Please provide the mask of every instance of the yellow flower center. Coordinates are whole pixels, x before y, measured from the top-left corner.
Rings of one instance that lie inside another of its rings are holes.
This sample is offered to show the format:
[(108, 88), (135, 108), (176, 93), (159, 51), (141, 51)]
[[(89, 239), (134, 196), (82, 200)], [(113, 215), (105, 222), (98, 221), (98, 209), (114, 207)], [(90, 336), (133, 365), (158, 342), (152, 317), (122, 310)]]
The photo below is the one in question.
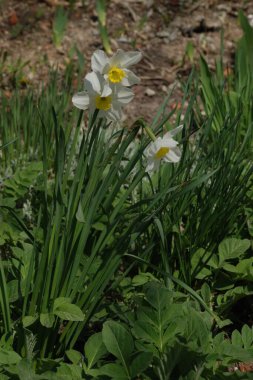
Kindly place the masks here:
[(111, 108), (112, 98), (111, 96), (104, 97), (98, 96), (96, 96), (95, 103), (97, 109), (107, 111)]
[(160, 159), (164, 158), (169, 151), (170, 149), (167, 147), (162, 147), (156, 152), (155, 157), (156, 159)]
[(124, 77), (126, 76), (125, 72), (121, 69), (115, 66), (114, 66), (112, 67), (111, 67), (108, 73), (108, 77), (109, 81), (113, 83), (117, 83), (121, 82)]

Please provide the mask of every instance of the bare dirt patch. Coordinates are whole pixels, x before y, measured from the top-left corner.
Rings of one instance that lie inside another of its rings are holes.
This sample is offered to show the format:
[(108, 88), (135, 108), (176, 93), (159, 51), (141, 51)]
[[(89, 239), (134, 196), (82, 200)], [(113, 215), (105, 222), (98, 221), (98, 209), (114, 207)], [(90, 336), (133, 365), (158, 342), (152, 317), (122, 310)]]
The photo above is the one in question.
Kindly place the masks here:
[[(199, 54), (203, 54), (212, 68), (220, 52), (220, 40), (221, 30), (224, 29), (224, 45), (225, 51), (224, 62), (229, 67), (233, 65), (233, 55), (236, 42), (241, 34), (237, 16), (240, 8), (250, 17), (253, 13), (253, 5), (251, 1), (243, 1), (187, 0), (183, 1), (175, 0), (127, 0), (123, 2), (119, 0), (109, 0), (107, 11), (107, 24), (113, 50), (120, 48), (127, 50), (138, 49), (143, 52), (143, 58), (136, 68), (136, 72), (142, 78), (141, 85), (135, 88), (136, 96), (135, 101), (129, 105), (126, 112), (131, 121), (142, 115), (146, 119), (151, 120), (169, 89), (175, 88), (169, 106), (175, 108), (175, 102), (180, 99), (180, 79), (188, 76), (193, 62), (197, 63)], [(95, 1), (76, 1), (71, 10), (70, 2), (58, 0), (28, 0), (24, 1), (16, 0), (0, 0), (0, 43), (1, 61), (6, 58), (5, 64), (0, 63), (0, 86), (8, 95), (13, 89), (13, 74), (21, 68), (21, 74), (18, 79), (23, 87), (32, 86), (36, 87), (39, 83), (47, 81), (50, 68), (57, 67), (63, 72), (70, 60), (76, 60), (77, 56), (70, 53), (76, 46), (84, 56), (86, 64), (83, 70), (83, 76), (90, 68), (90, 58), (95, 49), (102, 48), (95, 8)], [(68, 21), (66, 31), (60, 48), (56, 48), (52, 39), (52, 25), (56, 10), (59, 5), (64, 7), (68, 14)], [(190, 44), (192, 52), (192, 60), (186, 52)]]

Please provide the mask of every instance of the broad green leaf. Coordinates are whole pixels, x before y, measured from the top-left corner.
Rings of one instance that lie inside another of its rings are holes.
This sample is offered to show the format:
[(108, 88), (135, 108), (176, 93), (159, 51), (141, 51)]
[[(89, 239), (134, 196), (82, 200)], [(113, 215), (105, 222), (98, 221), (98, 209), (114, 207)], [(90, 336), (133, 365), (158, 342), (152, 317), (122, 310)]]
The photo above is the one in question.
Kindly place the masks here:
[(134, 343), (132, 337), (125, 327), (123, 327), (119, 322), (109, 321), (104, 323), (103, 327), (102, 334), (103, 341), (108, 351), (121, 361), (120, 362), (124, 365), (126, 369), (130, 356), (134, 349)]
[(218, 251), (219, 251), (219, 256), (220, 266), (222, 265), (224, 261), (236, 258), (238, 258), (245, 253), (250, 246), (250, 241), (246, 239), (243, 240), (234, 238), (227, 238), (220, 243)]
[(191, 258), (191, 269), (192, 275), (194, 272), (195, 277), (199, 279), (202, 279), (206, 277), (208, 277), (213, 273), (208, 269), (205, 267), (208, 265), (210, 260), (207, 259), (210, 258), (210, 253), (201, 248), (194, 252)]
[(232, 277), (230, 273), (222, 272), (220, 272), (213, 284), (213, 288), (216, 289), (223, 291), (234, 288), (235, 284), (234, 278)]
[(21, 358), (18, 354), (14, 351), (7, 350), (3, 348), (0, 348), (0, 365), (3, 365), (16, 364), (20, 362)]
[(212, 293), (211, 295), (211, 290), (208, 284), (206, 283), (204, 283), (201, 288), (201, 295), (206, 304), (209, 305), (211, 301)]
[(96, 222), (98, 223), (94, 223), (92, 226), (92, 228), (93, 228), (98, 231), (102, 231), (106, 229), (106, 225), (100, 222)]
[[(33, 246), (31, 244), (23, 243), (23, 247), (22, 249), (18, 247), (13, 247), (13, 251), (15, 255), (19, 260), (18, 259), (18, 264), (20, 268), (20, 272), (22, 276), (23, 279), (26, 279), (28, 274), (29, 268), (33, 250)], [(20, 267), (20, 262), (22, 262), (22, 264)]]
[(183, 335), (187, 321), (183, 318), (177, 318), (176, 320), (172, 321), (164, 332), (162, 339), (163, 344), (164, 346), (167, 344), (171, 345), (177, 338), (178, 335)]
[(11, 377), (11, 379), (13, 378), (21, 380), (35, 380), (40, 379), (40, 376), (35, 374), (34, 369), (31, 364), (31, 361), (23, 358), (18, 363), (11, 365), (10, 365), (6, 368), (10, 374), (14, 375), (18, 375), (16, 376)]
[(100, 358), (106, 354), (107, 350), (103, 342), (102, 337), (102, 333), (96, 333), (89, 338), (85, 345), (84, 349), (85, 355), (88, 361), (88, 369), (91, 369), (97, 362)]
[(233, 273), (237, 273), (238, 272), (236, 266), (232, 265), (233, 264), (227, 263), (225, 262), (222, 267), (225, 271)]
[(19, 281), (17, 280), (11, 280), (11, 281), (7, 283), (7, 287), (9, 299), (9, 302), (15, 302), (21, 295), (19, 293)]
[[(71, 364), (61, 363), (61, 364), (57, 369), (57, 379), (68, 380), (76, 380), (83, 379), (82, 374), (82, 369), (80, 365), (79, 364), (73, 365), (75, 364)], [(54, 380), (54, 377), (52, 377), (52, 380)]]
[(68, 303), (64, 303), (60, 306), (59, 306), (55, 309), (54, 310), (54, 315), (55, 315), (64, 320), (75, 321), (83, 321), (84, 319), (84, 315), (80, 308), (77, 305)]
[(5, 350), (12, 351), (12, 348), (14, 339), (14, 335), (8, 333), (1, 335), (0, 344), (0, 348), (7, 349)]
[(43, 313), (41, 314), (40, 315), (40, 322), (42, 325), (43, 326), (49, 328), (53, 327), (53, 326), (55, 319), (54, 315), (51, 313)]
[(185, 330), (184, 330), (182, 335), (185, 337), (188, 342), (192, 341), (196, 342), (197, 346), (201, 346), (201, 349), (204, 351), (209, 346), (210, 340), (210, 332), (208, 328), (207, 324), (200, 312), (198, 312), (195, 310), (191, 308), (187, 305), (184, 308), (186, 325), (185, 323)]
[(144, 342), (141, 340), (136, 340), (135, 344), (137, 351), (142, 352), (148, 352), (152, 353), (152, 355), (156, 358), (160, 358), (160, 353), (159, 351), (154, 344), (150, 343)]
[(33, 324), (38, 318), (38, 316), (36, 315), (34, 316), (24, 316), (22, 319), (22, 321), (23, 327), (27, 327)]
[(243, 259), (236, 265), (236, 269), (237, 273), (240, 273), (246, 277), (248, 275), (252, 275), (253, 277), (253, 259), (252, 257), (247, 259)]
[(133, 277), (132, 281), (132, 285), (135, 286), (141, 286), (145, 284), (151, 280), (155, 281), (155, 277), (152, 274), (147, 272), (148, 273), (140, 273), (137, 275)]
[(140, 322), (142, 323), (146, 323), (155, 327), (159, 327), (160, 320), (159, 322), (158, 320), (157, 311), (150, 307), (147, 307), (143, 306), (137, 313), (137, 317)]
[(12, 379), (8, 376), (2, 373), (0, 374), (1, 378), (0, 376), (1, 380), (8, 380)]
[(71, 350), (67, 350), (65, 353), (69, 360), (74, 364), (79, 364), (82, 360), (82, 356), (80, 352), (73, 349), (69, 349)]
[(146, 297), (149, 304), (157, 310), (162, 316), (162, 311), (163, 309), (168, 307), (172, 302), (172, 295), (170, 291), (167, 289), (160, 286), (162, 285), (154, 283), (153, 284), (147, 287)]
[(60, 298), (56, 298), (54, 301), (54, 304), (53, 309), (55, 310), (59, 307), (60, 307), (65, 304), (69, 304), (71, 303), (71, 299), (66, 297), (58, 297)]
[(153, 355), (151, 352), (141, 352), (143, 353), (139, 353), (133, 360), (130, 366), (130, 369), (131, 377), (134, 378), (138, 375), (139, 375), (148, 367), (151, 362)]
[(158, 333), (158, 329), (146, 322), (139, 321), (137, 322), (136, 322), (133, 328), (133, 333), (137, 338), (156, 345), (157, 346), (159, 346), (160, 340), (159, 334)]
[(100, 373), (109, 377), (114, 380), (129, 380), (130, 378), (125, 371), (123, 366), (120, 365), (116, 363), (111, 363), (105, 365), (99, 369)]

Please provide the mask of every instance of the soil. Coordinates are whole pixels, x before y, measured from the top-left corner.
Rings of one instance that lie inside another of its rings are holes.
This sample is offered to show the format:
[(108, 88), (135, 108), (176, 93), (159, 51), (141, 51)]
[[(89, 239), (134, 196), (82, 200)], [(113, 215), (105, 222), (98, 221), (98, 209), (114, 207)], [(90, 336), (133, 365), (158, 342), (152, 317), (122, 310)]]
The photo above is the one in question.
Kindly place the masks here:
[[(253, 25), (253, 0), (127, 0), (107, 0), (107, 26), (112, 49), (139, 50), (143, 53), (143, 59), (135, 68), (136, 74), (141, 77), (141, 84), (134, 88), (136, 98), (126, 109), (126, 117), (129, 124), (141, 116), (146, 120), (151, 121), (167, 93), (173, 89), (169, 104), (170, 109), (180, 106), (182, 79), (186, 79), (190, 72), (193, 64), (198, 64), (200, 53), (204, 56), (210, 67), (214, 69), (216, 59), (220, 56), (221, 32), (224, 31), (224, 63), (228, 70), (233, 68), (234, 54), (236, 43), (242, 34), (238, 21), (238, 12), (242, 9)], [(77, 48), (84, 56), (83, 77), (90, 69), (90, 59), (94, 50), (103, 48), (98, 28), (98, 18), (96, 12), (95, 0), (6, 0), (0, 0), (0, 88), (8, 98), (16, 86), (26, 88), (32, 87), (37, 88), (42, 82), (46, 84), (51, 67), (57, 67), (62, 73), (71, 60), (77, 61), (77, 55), (72, 53)], [(68, 13), (68, 22), (61, 45), (57, 49), (53, 41), (53, 21), (59, 5)], [(241, 363), (230, 368), (232, 371), (238, 369), (242, 372), (253, 371), (253, 363)], [(73, 93), (78, 89), (77, 80), (73, 80)]]
[[(119, 48), (127, 51), (137, 49), (142, 51), (144, 59), (136, 66), (135, 71), (141, 78), (141, 84), (135, 87), (136, 98), (127, 108), (126, 112), (129, 123), (141, 116), (150, 122), (169, 90), (174, 89), (169, 104), (170, 109), (180, 104), (181, 89), (180, 80), (187, 77), (191, 69), (193, 62), (197, 63), (200, 53), (206, 58), (210, 66), (214, 68), (215, 60), (219, 57), (221, 29), (224, 29), (224, 62), (228, 67), (232, 66), (235, 43), (241, 36), (241, 30), (238, 23), (238, 12), (241, 8), (251, 21), (253, 14), (253, 1), (179, 0), (107, 0), (107, 26), (113, 51)], [(77, 60), (77, 56), (72, 54), (75, 46), (85, 56), (83, 75), (90, 70), (90, 58), (94, 50), (103, 48), (98, 30), (98, 19), (94, 0), (71, 1), (61, 0), (0, 0), (0, 87), (9, 97), (14, 85), (20, 85), (24, 87), (36, 86), (47, 80), (49, 71), (54, 66), (63, 72), (70, 59)], [(53, 42), (52, 28), (55, 12), (60, 5), (68, 12), (67, 27), (60, 47), (56, 48)], [(75, 80), (74, 87), (78, 85)]]

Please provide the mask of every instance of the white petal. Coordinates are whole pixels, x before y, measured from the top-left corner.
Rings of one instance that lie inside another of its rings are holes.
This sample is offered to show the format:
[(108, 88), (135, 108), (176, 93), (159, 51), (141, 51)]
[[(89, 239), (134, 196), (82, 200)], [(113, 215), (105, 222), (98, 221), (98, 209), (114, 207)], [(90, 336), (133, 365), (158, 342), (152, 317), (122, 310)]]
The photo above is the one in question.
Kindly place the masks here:
[(97, 72), (102, 74), (106, 65), (109, 63), (109, 59), (103, 50), (96, 50), (93, 54), (91, 58), (91, 67), (93, 71)]
[(147, 165), (145, 171), (146, 172), (150, 173), (158, 169), (160, 165), (160, 161), (156, 160), (154, 160), (148, 159), (147, 161)]
[(124, 70), (124, 71), (126, 75), (122, 80), (122, 82), (121, 82), (123, 86), (131, 86), (139, 83), (140, 82), (140, 78), (139, 78), (131, 71), (127, 69)]
[(93, 72), (90, 73), (85, 76), (85, 87), (89, 94), (93, 94), (96, 93), (104, 97), (109, 96), (112, 92), (112, 91), (110, 87), (105, 80), (101, 74)]
[(90, 100), (88, 95), (87, 92), (79, 92), (72, 97), (72, 101), (74, 105), (75, 106), (80, 109), (86, 110), (89, 106)]
[(119, 109), (111, 108), (111, 109), (107, 111), (107, 118), (110, 120), (115, 121), (119, 121), (121, 119), (122, 115), (121, 109)]
[(160, 138), (159, 137), (156, 141), (156, 144), (157, 150), (164, 147), (173, 148), (177, 146), (178, 144), (178, 142), (171, 138), (166, 137), (168, 138), (163, 137), (162, 139)]
[(120, 87), (115, 90), (116, 91), (115, 96), (115, 100), (114, 100), (117, 107), (117, 103), (122, 104), (127, 104), (133, 99), (134, 95), (134, 93), (128, 88), (122, 87)]
[(142, 56), (142, 53), (137, 51), (135, 53), (134, 51), (130, 52), (125, 52), (122, 50), (120, 48), (110, 60), (110, 65), (114, 66), (118, 66), (126, 68), (131, 66), (132, 65), (137, 63), (141, 60)]
[(181, 156), (181, 152), (179, 148), (178, 147), (174, 147), (176, 148), (170, 150), (166, 155), (164, 158), (164, 161), (167, 162), (171, 162), (176, 163), (180, 161)]
[(172, 130), (166, 133), (164, 136), (165, 138), (165, 136), (170, 137), (174, 136), (180, 132), (183, 128), (183, 125), (181, 125)]
[(84, 83), (85, 87), (85, 88), (88, 92), (89, 93), (95, 92), (99, 94), (101, 93), (101, 82), (99, 78), (99, 75), (94, 72), (89, 72), (85, 77)]
[(157, 147), (156, 142), (151, 142), (147, 147), (145, 150), (144, 155), (145, 153), (145, 156), (149, 158), (150, 156), (152, 159), (157, 151)]
[(102, 84), (101, 85), (102, 90), (101, 93), (101, 97), (106, 97), (112, 94), (112, 90), (108, 84), (106, 83)]
[(155, 161), (150, 161), (149, 163), (148, 161), (145, 171), (148, 172), (152, 172), (154, 169), (154, 165), (155, 167), (154, 162)]

